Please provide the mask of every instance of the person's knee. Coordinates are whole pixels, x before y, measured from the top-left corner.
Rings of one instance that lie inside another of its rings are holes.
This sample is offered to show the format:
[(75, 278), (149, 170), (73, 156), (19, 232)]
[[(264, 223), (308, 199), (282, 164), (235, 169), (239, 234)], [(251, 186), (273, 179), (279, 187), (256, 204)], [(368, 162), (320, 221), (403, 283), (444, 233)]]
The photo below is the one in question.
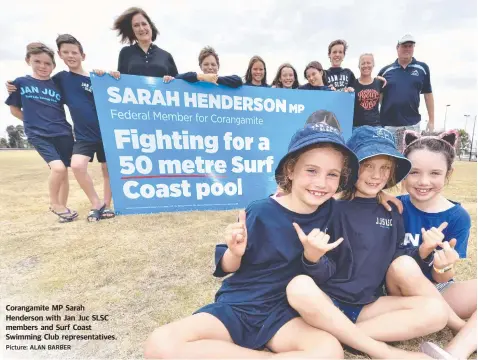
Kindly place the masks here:
[(178, 341), (171, 330), (168, 330), (169, 327), (167, 326), (160, 327), (154, 330), (148, 338), (144, 346), (144, 358), (149, 359), (162, 359), (173, 358), (178, 345)]
[(105, 179), (109, 179), (109, 174), (108, 169), (106, 163), (102, 163), (101, 166), (103, 177)]
[(299, 275), (292, 279), (287, 286), (286, 290), (288, 303), (296, 310), (302, 313), (307, 312), (307, 313), (314, 312), (317, 307), (320, 308), (319, 304), (321, 297), (322, 292), (317, 286), (312, 278), (306, 275)]
[(389, 268), (387, 272), (387, 281), (402, 282), (407, 281), (407, 282), (411, 281), (414, 277), (419, 276), (423, 276), (421, 269), (413, 258), (409, 256), (400, 256), (393, 261)]
[(65, 176), (67, 173), (67, 169), (63, 163), (64, 162), (58, 161), (54, 161), (49, 164), (52, 174), (56, 176)]
[(85, 164), (84, 162), (80, 161), (75, 161), (75, 159), (73, 159), (71, 163), (71, 168), (74, 174), (76, 175), (86, 173), (87, 169), (87, 163)]

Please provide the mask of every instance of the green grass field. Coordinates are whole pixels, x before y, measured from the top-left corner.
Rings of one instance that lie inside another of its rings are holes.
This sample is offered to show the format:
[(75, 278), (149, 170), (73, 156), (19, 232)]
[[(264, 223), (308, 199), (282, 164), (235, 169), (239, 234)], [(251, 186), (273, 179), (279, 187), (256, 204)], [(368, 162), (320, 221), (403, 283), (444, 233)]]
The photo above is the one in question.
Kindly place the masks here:
[[(7, 358), (116, 359), (141, 358), (143, 342), (155, 327), (188, 315), (198, 308), (212, 301), (221, 281), (212, 278), (214, 245), (221, 241), (225, 225), (236, 220), (236, 211), (176, 213), (167, 213), (151, 215), (123, 216), (93, 224), (85, 222), (90, 204), (70, 173), (70, 206), (81, 214), (79, 219), (69, 224), (59, 224), (48, 210), (47, 178), (50, 171), (35, 151), (1, 151), (0, 156), (0, 237), (1, 319), (5, 320), (5, 305), (14, 305), (84, 305), (86, 309), (82, 315), (109, 314), (108, 322), (90, 322), (93, 331), (78, 331), (70, 333), (94, 333), (115, 334), (117, 341), (73, 341), (71, 351), (56, 351), (6, 352), (3, 345), (0, 357)], [(459, 262), (458, 279), (476, 279), (476, 163), (457, 162), (455, 173), (445, 193), (449, 198), (460, 202), (470, 212), (473, 223), (467, 258)], [(446, 329), (425, 339), (444, 344), (451, 339), (452, 333)], [(98, 164), (94, 163), (91, 169), (97, 188), (101, 189), (101, 172)], [(404, 349), (417, 350), (421, 339), (395, 344)], [(2, 320), (0, 334), (5, 344), (5, 327)], [(54, 344), (54, 341), (42, 341), (41, 344)], [(347, 353), (348, 358), (360, 358)], [(17, 331), (26, 335), (30, 331)]]

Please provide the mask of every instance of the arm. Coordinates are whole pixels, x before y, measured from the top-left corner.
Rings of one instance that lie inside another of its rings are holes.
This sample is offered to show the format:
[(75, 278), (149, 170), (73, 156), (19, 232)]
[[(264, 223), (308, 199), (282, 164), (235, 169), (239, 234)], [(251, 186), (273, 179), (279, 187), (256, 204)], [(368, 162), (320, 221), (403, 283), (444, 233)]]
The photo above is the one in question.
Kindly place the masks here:
[(179, 74), (174, 78), (179, 79), (181, 79), (191, 83), (195, 83), (199, 81), (200, 74), (198, 74), (195, 72), (186, 72), (188, 73)]
[(432, 91), (430, 71), (429, 67), (423, 63), (425, 71), (425, 76), (422, 87), (421, 93), (424, 94), (425, 101), (428, 114), (429, 118), (428, 127), (429, 131), (434, 131), (434, 99)]
[[(447, 237), (452, 237), (452, 239), (448, 241), (443, 241), (442, 250), (435, 252), (434, 257), (434, 267), (432, 270), (432, 277), (437, 282), (445, 282), (451, 279), (455, 274), (454, 263), (460, 258), (466, 258), (467, 248), (471, 225), (471, 219), (469, 215), (465, 210), (462, 215), (461, 213), (457, 221), (453, 221), (451, 225), (449, 225), (448, 230)], [(449, 270), (442, 272), (434, 269), (443, 269), (448, 267), (451, 265), (453, 267)]]
[(431, 253), (422, 255), (419, 250), (420, 249), (413, 246), (404, 248), (402, 245), (404, 243), (405, 233), (404, 223), (402, 215), (396, 213), (397, 221), (396, 219), (397, 227), (397, 237), (396, 250), (392, 261), (401, 256), (406, 255), (412, 257), (416, 261), (423, 273), (428, 273), (431, 265), (433, 261), (433, 254)]
[(242, 81), (240, 77), (236, 75), (232, 75), (230, 76), (219, 76), (217, 82), (219, 84), (227, 86), (233, 88), (237, 88), (243, 85)]
[(226, 244), (220, 244), (216, 246), (215, 259), (216, 269), (213, 275), (217, 277), (221, 277), (236, 271), (240, 268), (242, 258), (246, 250), (247, 242), (246, 211), (242, 210), (239, 213), (239, 220), (237, 223), (229, 224), (226, 229), (225, 238)]
[(318, 284), (324, 283), (334, 275), (336, 271), (336, 265), (334, 261), (325, 255), (320, 258), (318, 262), (313, 263), (307, 260), (305, 256), (302, 257), (302, 262), (304, 273), (312, 278)]
[(433, 131), (434, 129), (434, 100), (433, 93), (425, 93), (424, 96), (427, 109), (429, 118), (428, 127), (429, 131)]
[(118, 60), (118, 64), (117, 71), (120, 73), (127, 73), (128, 66), (127, 64), (127, 60), (125, 54), (127, 48), (125, 47), (123, 48), (122, 48), (119, 54)]
[(18, 107), (11, 105), (10, 106), (10, 110), (11, 114), (20, 120), (23, 121), (23, 114), (22, 110)]
[(174, 60), (171, 54), (168, 56), (170, 57), (169, 62), (170, 60), (170, 65), (171, 65), (169, 69), (170, 70), (168, 75), (173, 76), (171, 77), (176, 77), (178, 75), (178, 71)]

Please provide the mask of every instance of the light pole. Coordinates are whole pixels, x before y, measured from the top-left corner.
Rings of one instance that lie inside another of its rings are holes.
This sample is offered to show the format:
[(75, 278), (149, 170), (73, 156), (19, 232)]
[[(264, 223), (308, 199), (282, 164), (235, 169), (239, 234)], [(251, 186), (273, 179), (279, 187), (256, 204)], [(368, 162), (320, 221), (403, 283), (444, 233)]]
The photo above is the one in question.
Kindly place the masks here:
[(449, 104), (447, 105), (446, 106), (445, 114), (444, 127), (445, 132), (446, 130), (446, 125), (447, 111), (448, 107), (452, 105)]
[(466, 120), (465, 123), (465, 128), (464, 129), (466, 133), (468, 131), (466, 130), (468, 118), (471, 116), (466, 114), (464, 115)]
[(476, 121), (476, 116), (475, 114), (475, 119), (473, 129), (471, 144), (470, 148), (470, 152), (469, 161), (471, 161), (472, 155), (473, 144), (474, 138), (475, 129)]

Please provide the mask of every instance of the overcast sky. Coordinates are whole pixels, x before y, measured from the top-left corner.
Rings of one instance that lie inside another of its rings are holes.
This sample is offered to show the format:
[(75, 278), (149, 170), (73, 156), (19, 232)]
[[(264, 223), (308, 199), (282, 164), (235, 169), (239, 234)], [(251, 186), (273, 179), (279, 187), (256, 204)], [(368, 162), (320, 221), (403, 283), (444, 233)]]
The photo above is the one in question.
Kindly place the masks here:
[[(244, 75), (250, 57), (257, 54), (265, 58), (270, 84), (279, 64), (290, 61), (301, 75), (308, 61), (317, 60), (328, 68), (327, 45), (334, 39), (343, 38), (350, 44), (343, 65), (353, 70), (358, 77), (358, 58), (361, 53), (372, 52), (376, 60), (375, 74), (384, 66), (396, 60), (396, 41), (406, 33), (412, 33), (416, 38), (415, 58), (429, 64), (435, 103), (435, 121), (437, 129), (444, 126), (445, 105), (450, 104), (447, 116), (447, 128), (463, 128), (466, 124), (464, 114), (471, 114), (467, 129), (470, 133), (477, 110), (476, 31), (476, 0), (422, 0), (418, 1), (362, 0), (299, 1), (295, 0), (210, 0), (206, 2), (189, 0), (147, 1), (104, 0), (100, 1), (82, 0), (75, 7), (71, 2), (20, 0), (9, 6), (4, 4), (0, 13), (0, 68), (1, 80), (0, 93), (4, 102), (7, 96), (4, 81), (32, 73), (24, 61), (25, 45), (30, 42), (41, 41), (54, 48), (56, 35), (69, 32), (82, 42), (86, 54), (85, 69), (90, 70), (94, 68), (116, 69), (118, 53), (122, 46), (112, 27), (114, 19), (129, 6), (140, 6), (148, 13), (160, 31), (156, 44), (172, 54), (180, 72), (198, 71), (197, 56), (204, 45), (212, 45), (219, 54), (221, 63), (220, 74)], [(7, 105), (0, 106), (0, 136), (4, 135), (4, 128), (10, 124), (21, 124), (10, 113)], [(62, 61), (57, 57), (57, 72), (66, 69)], [(423, 98), (421, 107), (422, 119), (428, 119)], [(306, 83), (300, 74), (299, 82)]]

